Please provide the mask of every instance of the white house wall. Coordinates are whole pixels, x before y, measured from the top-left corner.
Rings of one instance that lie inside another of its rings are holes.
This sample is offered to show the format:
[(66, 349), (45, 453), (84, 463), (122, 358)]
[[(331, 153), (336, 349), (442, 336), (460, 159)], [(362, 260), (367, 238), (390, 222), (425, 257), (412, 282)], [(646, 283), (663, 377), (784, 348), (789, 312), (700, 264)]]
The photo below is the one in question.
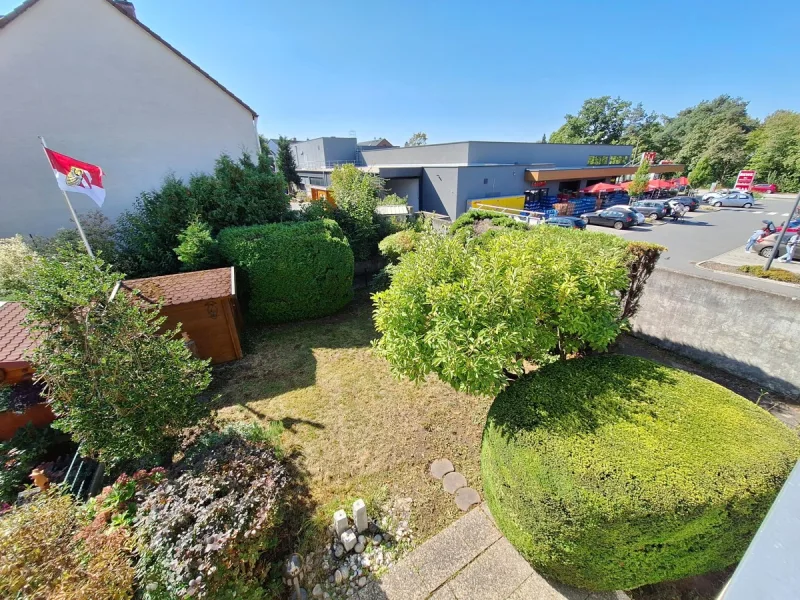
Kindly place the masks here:
[[(104, 0), (40, 0), (0, 31), (0, 234), (0, 238), (18, 233), (49, 234), (70, 223), (63, 199), (36, 136), (44, 136), (50, 148), (84, 161), (100, 165), (105, 171), (106, 202), (102, 210), (112, 220), (129, 207), (140, 192), (158, 186), (169, 171), (183, 178), (195, 172), (210, 171), (221, 152), (238, 155), (245, 149), (252, 154), (258, 146), (253, 114), (156, 39)], [(78, 213), (96, 207), (87, 196), (72, 195)]]

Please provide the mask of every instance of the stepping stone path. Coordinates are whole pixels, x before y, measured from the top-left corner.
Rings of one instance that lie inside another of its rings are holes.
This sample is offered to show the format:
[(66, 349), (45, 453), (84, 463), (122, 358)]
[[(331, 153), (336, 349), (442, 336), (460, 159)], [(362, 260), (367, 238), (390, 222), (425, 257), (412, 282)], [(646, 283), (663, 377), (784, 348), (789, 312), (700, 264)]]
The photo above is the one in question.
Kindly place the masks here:
[(459, 509), (465, 512), (474, 506), (480, 503), (480, 496), (478, 492), (471, 488), (467, 487), (467, 482), (464, 476), (456, 471), (451, 461), (447, 459), (436, 459), (431, 463), (430, 470), (431, 476), (438, 480), (442, 480), (444, 489), (447, 493), (454, 494), (456, 503)]

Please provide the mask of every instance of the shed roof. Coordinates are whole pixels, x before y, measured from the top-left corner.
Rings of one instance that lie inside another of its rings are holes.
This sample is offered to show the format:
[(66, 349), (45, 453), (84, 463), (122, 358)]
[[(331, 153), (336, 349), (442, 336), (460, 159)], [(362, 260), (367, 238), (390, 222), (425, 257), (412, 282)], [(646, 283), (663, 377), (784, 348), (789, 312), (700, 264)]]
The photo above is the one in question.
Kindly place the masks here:
[[(180, 52), (174, 47), (149, 28), (127, 12), (113, 0), (105, 0), (127, 18), (134, 22), (155, 39), (160, 42), (197, 71), (252, 114), (254, 120), (259, 115), (248, 105), (205, 71)], [(7, 26), (20, 15), (36, 4), (40, 0), (27, 0), (5, 16), (0, 15), (0, 30)]]
[(0, 303), (0, 366), (10, 367), (29, 362), (25, 358), (26, 351), (33, 346), (34, 340), (30, 337), (28, 329), (22, 323), (28, 311), (21, 304), (13, 302)]
[(178, 305), (197, 301), (224, 298), (235, 295), (234, 267), (223, 268), (138, 279), (127, 280), (122, 283), (122, 287), (131, 291), (138, 290), (140, 297), (151, 303), (163, 302), (165, 306)]

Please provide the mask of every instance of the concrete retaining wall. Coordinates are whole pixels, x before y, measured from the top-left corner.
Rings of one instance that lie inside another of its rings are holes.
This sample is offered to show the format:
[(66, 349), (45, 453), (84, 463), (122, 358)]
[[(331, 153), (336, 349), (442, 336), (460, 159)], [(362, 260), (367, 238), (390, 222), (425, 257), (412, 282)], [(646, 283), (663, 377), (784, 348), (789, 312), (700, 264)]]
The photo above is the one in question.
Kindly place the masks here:
[(639, 311), (633, 322), (633, 334), (656, 345), (719, 368), (800, 400), (800, 289), (796, 298), (774, 294), (660, 268), (654, 272), (646, 285)]

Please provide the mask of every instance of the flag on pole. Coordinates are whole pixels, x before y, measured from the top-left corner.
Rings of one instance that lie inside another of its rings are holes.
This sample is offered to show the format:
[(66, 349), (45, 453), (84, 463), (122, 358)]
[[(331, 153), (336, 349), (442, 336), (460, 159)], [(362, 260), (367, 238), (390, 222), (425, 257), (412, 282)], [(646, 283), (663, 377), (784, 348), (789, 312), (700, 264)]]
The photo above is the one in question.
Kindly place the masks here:
[(52, 167), (60, 189), (66, 192), (75, 192), (87, 195), (101, 208), (105, 198), (105, 190), (103, 186), (103, 172), (100, 167), (74, 159), (45, 147), (45, 151)]

